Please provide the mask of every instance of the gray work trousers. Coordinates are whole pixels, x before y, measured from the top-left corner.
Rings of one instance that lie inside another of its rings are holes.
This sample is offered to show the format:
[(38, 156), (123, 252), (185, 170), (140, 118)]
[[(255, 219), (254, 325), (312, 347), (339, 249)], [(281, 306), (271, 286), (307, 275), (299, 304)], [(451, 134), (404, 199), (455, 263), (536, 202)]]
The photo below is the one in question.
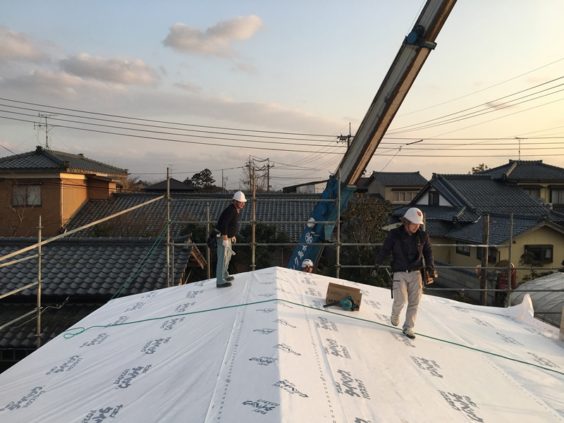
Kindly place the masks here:
[(216, 276), (216, 285), (221, 285), (226, 283), (225, 278), (229, 277), (228, 270), (229, 264), (233, 253), (232, 246), (232, 242), (230, 238), (227, 241), (228, 246), (224, 247), (223, 244), (223, 239), (220, 237), (218, 237), (217, 242), (217, 253)]
[(422, 279), (420, 271), (413, 271), (409, 272), (393, 272), (393, 294), (392, 317), (392, 321), (398, 319), (407, 300), (406, 318), (402, 329), (414, 329), (419, 304), (422, 294)]

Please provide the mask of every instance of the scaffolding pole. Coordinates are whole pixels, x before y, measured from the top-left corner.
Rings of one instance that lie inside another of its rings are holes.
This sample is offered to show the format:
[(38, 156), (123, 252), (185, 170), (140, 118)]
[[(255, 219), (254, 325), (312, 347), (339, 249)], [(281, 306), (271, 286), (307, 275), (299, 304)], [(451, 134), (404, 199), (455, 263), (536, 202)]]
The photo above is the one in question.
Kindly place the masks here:
[(38, 251), (37, 256), (38, 256), (37, 265), (37, 285), (36, 318), (36, 342), (37, 348), (41, 347), (42, 322), (41, 321), (41, 311), (42, 303), (41, 305), (42, 287), (42, 243), (41, 245), (42, 237), (42, 219), (40, 214), (38, 222), (38, 242), (37, 247)]

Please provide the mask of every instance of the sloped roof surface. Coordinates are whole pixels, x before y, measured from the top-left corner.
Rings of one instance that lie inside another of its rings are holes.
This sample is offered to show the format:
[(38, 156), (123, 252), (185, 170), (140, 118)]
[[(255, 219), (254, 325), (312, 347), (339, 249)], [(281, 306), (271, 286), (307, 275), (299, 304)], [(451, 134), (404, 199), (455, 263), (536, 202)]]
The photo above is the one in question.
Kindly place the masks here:
[[(124, 282), (140, 268), (139, 272), (122, 294), (132, 294), (166, 287), (166, 252), (162, 242), (149, 254), (154, 240), (77, 239), (54, 242), (43, 247), (42, 264), (42, 293), (46, 296), (99, 296), (108, 298), (117, 293)], [(35, 259), (0, 268), (0, 294), (27, 285), (37, 279), (37, 264)], [(36, 240), (16, 241), (8, 239), (0, 239), (0, 257), (34, 243)], [(188, 260), (185, 254), (175, 254), (175, 276), (179, 277)], [(17, 295), (30, 298), (35, 296), (36, 289), (32, 288)], [(32, 251), (16, 258), (36, 254)]]
[(518, 288), (510, 294), (511, 304), (519, 304), (527, 294), (531, 296), (536, 315), (558, 327), (560, 326), (561, 320), (562, 309), (564, 305), (564, 272), (556, 272), (551, 274), (520, 284)]
[[(376, 288), (280, 268), (271, 268), (237, 275), (233, 288), (216, 290), (214, 279), (113, 300), (78, 323), (73, 329), (55, 339), (0, 375), (0, 419), (5, 423), (32, 421), (40, 416), (42, 422), (77, 421), (91, 423), (108, 419), (123, 422), (323, 422), (491, 421), (532, 422), (555, 422), (564, 419), (564, 371), (564, 360), (556, 328), (532, 319), (529, 296), (522, 305), (507, 309), (475, 306), (425, 295), (420, 308), (416, 340), (411, 341), (388, 323), (391, 301), (388, 289)], [(329, 281), (362, 288), (363, 297), (360, 312), (348, 312), (335, 308), (322, 308)]]
[(37, 147), (35, 151), (0, 158), (0, 171), (5, 170), (56, 170), (74, 173), (97, 173), (115, 176), (123, 176), (127, 175), (127, 170), (119, 168), (97, 161), (87, 158), (81, 154), (74, 154), (45, 149), (41, 147)]
[(508, 214), (512, 213), (527, 216), (541, 216), (549, 214), (549, 210), (542, 204), (531, 197), (519, 187), (505, 184), (500, 181), (494, 180), (489, 176), (465, 175), (436, 175), (436, 179), (434, 178), (431, 183), (442, 195), (446, 190), (452, 195), (462, 204), (474, 210), (479, 214), (486, 213)]
[[(256, 217), (259, 222), (275, 226), (280, 231), (287, 233), (291, 240), (298, 240), (305, 224), (321, 195), (309, 194), (263, 194), (257, 197)], [(184, 222), (193, 221), (206, 223), (207, 210), (208, 204), (210, 219), (214, 227), (223, 209), (231, 203), (232, 194), (179, 194), (172, 197), (171, 205), (171, 220)], [(166, 202), (162, 200), (154, 203), (112, 220), (110, 233), (114, 236), (143, 236), (154, 235), (160, 231), (166, 219)], [(115, 194), (108, 200), (97, 200), (88, 202), (72, 220), (67, 229), (72, 229), (152, 199), (158, 195), (147, 193), (141, 194)], [(252, 199), (248, 197), (248, 202), (242, 213), (241, 217), (243, 222), (250, 222), (252, 214)], [(106, 223), (94, 228), (81, 231), (81, 236), (87, 236), (104, 230)], [(173, 236), (178, 236), (187, 223), (178, 223), (172, 225)], [(273, 221), (296, 221), (301, 223), (267, 223)]]
[(371, 178), (387, 186), (419, 186), (423, 187), (428, 181), (418, 172), (373, 172)]
[(539, 182), (543, 181), (548, 182), (564, 182), (564, 168), (558, 167), (552, 165), (544, 164), (542, 160), (531, 161), (515, 160), (510, 160), (507, 164), (497, 167), (479, 172), (480, 175), (490, 175), (495, 178), (505, 178), (510, 181), (521, 182)]
[[(507, 241), (511, 238), (510, 230), (511, 226), (511, 221), (509, 217), (497, 215), (490, 215), (489, 236), (490, 244), (501, 244)], [(475, 224), (469, 225), (455, 225), (448, 233), (448, 237), (454, 239), (462, 240), (466, 242), (481, 244), (483, 240), (483, 227), (482, 220), (480, 217), (480, 221)], [(529, 230), (544, 224), (533, 218), (514, 217), (513, 224), (512, 236), (516, 237)]]

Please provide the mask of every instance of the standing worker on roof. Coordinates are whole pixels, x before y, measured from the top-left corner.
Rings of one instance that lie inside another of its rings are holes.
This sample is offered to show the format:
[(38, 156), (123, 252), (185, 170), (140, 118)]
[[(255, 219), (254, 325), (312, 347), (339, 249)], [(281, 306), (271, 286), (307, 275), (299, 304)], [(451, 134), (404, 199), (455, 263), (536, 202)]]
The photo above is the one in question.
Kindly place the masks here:
[(240, 227), (241, 210), (245, 207), (247, 201), (243, 192), (238, 191), (233, 195), (232, 202), (228, 207), (224, 209), (219, 218), (216, 228), (218, 232), (217, 253), (216, 278), (216, 286), (219, 288), (232, 286), (231, 281), (235, 278), (229, 274), (228, 269), (229, 263), (233, 254), (232, 246), (236, 241), (236, 236)]
[(423, 223), (423, 214), (419, 208), (409, 208), (402, 218), (402, 225), (390, 231), (375, 259), (377, 269), (391, 253), (392, 259), (391, 266), (393, 274), (393, 303), (390, 323), (396, 327), (399, 323), (400, 314), (407, 300), (406, 318), (403, 327), (403, 332), (410, 340), (415, 338), (414, 328), (419, 304), (422, 294), (422, 276), (421, 271), (425, 267), (429, 275), (434, 279), (436, 275), (430, 241), (427, 233), (420, 228)]

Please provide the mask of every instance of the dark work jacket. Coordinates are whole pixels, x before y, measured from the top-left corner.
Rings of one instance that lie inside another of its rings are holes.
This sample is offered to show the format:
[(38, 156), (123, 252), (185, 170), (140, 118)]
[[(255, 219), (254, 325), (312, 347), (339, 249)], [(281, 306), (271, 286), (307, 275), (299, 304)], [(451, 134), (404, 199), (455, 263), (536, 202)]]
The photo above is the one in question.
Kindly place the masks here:
[(421, 269), (423, 265), (418, 246), (422, 249), (422, 253), (427, 268), (434, 269), (434, 261), (428, 234), (420, 228), (415, 234), (411, 235), (407, 232), (403, 225), (390, 231), (381, 248), (376, 255), (375, 260), (375, 265), (381, 265), (390, 254), (392, 255), (391, 267), (393, 272), (411, 271)]
[(240, 224), (240, 213), (237, 212), (237, 210), (233, 204), (231, 204), (225, 209), (224, 209), (219, 218), (216, 228), (222, 235), (226, 235), (230, 238), (236, 236), (239, 230)]

